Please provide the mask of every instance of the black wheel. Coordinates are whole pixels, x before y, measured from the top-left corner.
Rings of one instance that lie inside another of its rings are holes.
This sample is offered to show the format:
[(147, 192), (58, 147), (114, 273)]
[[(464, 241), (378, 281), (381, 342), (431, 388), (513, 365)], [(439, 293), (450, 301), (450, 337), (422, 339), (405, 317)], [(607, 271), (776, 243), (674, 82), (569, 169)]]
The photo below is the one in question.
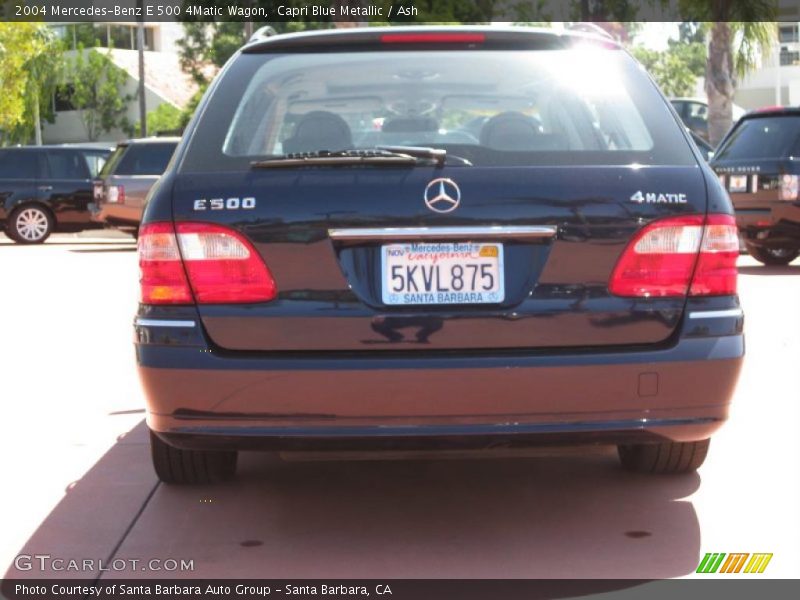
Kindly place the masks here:
[(214, 483), (229, 480), (235, 475), (237, 460), (237, 451), (205, 451), (180, 449), (169, 445), (151, 431), (150, 436), (151, 452), (154, 468), (158, 477), (162, 482), (172, 484), (199, 484)]
[(671, 474), (693, 472), (702, 465), (706, 457), (710, 442), (709, 438), (701, 441), (691, 442), (670, 442), (646, 444), (618, 445), (618, 451), (619, 457), (623, 467), (628, 470), (642, 473)]
[(800, 253), (797, 249), (787, 248), (769, 248), (746, 243), (748, 253), (754, 258), (765, 265), (776, 266), (780, 266), (787, 265), (797, 258)]
[(53, 217), (48, 210), (38, 205), (25, 205), (16, 208), (11, 214), (7, 226), (7, 233), (11, 239), (18, 243), (29, 244), (36, 244), (44, 242), (50, 235), (55, 225)]

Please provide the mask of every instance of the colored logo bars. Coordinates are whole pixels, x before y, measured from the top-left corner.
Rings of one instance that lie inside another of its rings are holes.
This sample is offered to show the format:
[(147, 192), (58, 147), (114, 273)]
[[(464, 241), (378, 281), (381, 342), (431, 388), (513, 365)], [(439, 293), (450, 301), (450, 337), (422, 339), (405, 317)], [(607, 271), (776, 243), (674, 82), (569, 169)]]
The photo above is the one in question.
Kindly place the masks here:
[(771, 559), (773, 555), (772, 553), (733, 553), (729, 554), (721, 553), (706, 553), (696, 570), (697, 573), (755, 573), (763, 573)]

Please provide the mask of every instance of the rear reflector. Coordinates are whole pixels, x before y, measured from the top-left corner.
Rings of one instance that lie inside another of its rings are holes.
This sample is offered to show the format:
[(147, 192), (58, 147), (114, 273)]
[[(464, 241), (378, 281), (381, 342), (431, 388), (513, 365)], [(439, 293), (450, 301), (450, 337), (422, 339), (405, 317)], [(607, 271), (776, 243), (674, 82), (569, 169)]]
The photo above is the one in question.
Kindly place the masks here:
[(736, 294), (736, 261), (738, 257), (738, 234), (734, 218), (729, 215), (691, 215), (657, 220), (647, 225), (632, 239), (619, 259), (609, 282), (609, 291), (615, 295), (629, 297), (681, 297), (688, 293), (693, 296), (726, 295)]
[(198, 304), (254, 303), (270, 301), (276, 297), (277, 291), (273, 277), (257, 252), (246, 238), (234, 230), (222, 226), (205, 223), (178, 223), (176, 231), (170, 223), (145, 224), (140, 231), (139, 245), (141, 276), (141, 302), (147, 304), (183, 304), (192, 302), (192, 296)]
[(414, 44), (437, 43), (480, 43), (485, 42), (485, 34), (479, 33), (399, 33), (395, 34), (382, 34), (379, 40), (383, 43), (403, 43)]

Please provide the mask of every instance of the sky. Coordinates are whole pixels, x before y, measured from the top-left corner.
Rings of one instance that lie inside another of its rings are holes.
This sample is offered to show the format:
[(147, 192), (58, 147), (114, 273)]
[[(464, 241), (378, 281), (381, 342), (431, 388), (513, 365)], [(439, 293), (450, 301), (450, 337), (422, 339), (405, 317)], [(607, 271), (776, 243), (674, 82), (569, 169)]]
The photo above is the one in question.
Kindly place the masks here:
[(665, 50), (667, 47), (667, 41), (670, 37), (678, 39), (678, 23), (672, 22), (654, 22), (652, 23), (646, 23), (642, 31), (636, 38), (636, 42), (654, 50)]

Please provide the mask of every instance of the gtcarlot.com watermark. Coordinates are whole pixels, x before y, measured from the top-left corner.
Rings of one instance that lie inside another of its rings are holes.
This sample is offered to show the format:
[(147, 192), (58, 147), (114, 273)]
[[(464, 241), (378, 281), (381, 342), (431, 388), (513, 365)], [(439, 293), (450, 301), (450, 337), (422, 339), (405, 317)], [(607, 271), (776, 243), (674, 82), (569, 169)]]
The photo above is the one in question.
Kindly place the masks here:
[(176, 572), (194, 572), (194, 559), (154, 558), (145, 560), (134, 558), (115, 558), (111, 560), (94, 558), (84, 558), (80, 559), (56, 557), (48, 554), (21, 554), (16, 557), (14, 563), (17, 570), (22, 571), (65, 572), (125, 571)]

